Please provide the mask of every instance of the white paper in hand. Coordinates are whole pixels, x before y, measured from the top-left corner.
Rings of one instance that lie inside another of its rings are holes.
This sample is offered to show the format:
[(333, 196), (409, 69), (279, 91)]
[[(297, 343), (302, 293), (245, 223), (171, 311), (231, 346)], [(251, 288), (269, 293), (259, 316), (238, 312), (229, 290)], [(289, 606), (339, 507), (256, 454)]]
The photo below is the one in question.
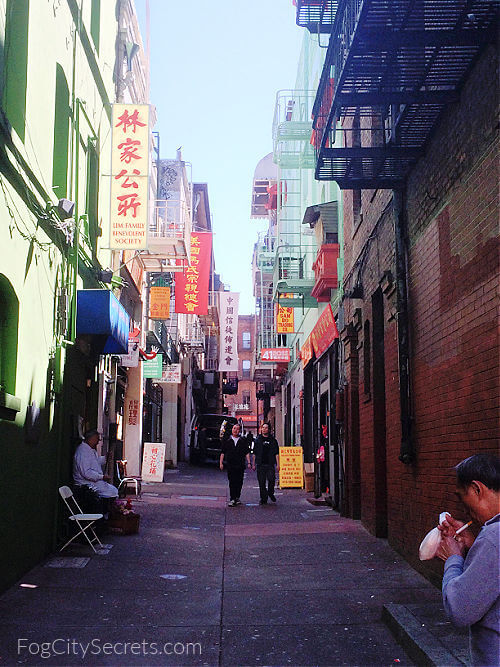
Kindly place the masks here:
[[(422, 541), (419, 548), (419, 560), (429, 560), (435, 557), (441, 541), (441, 532), (436, 527), (429, 531)], [(448, 514), (447, 512), (442, 512), (439, 516), (439, 525), (443, 522)]]

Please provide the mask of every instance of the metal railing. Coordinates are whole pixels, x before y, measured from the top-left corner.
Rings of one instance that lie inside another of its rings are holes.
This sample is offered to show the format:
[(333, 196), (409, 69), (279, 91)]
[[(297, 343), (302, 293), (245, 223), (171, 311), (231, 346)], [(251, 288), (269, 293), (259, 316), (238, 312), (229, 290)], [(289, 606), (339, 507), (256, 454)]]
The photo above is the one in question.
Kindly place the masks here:
[(149, 224), (148, 235), (148, 245), (156, 252), (162, 253), (163, 247), (168, 255), (172, 253), (176, 256), (190, 255), (190, 241), (192, 228), (191, 211), (188, 202), (180, 199), (168, 199), (166, 200), (156, 200)]
[(184, 346), (201, 349), (205, 349), (205, 335), (201, 326), (194, 324), (188, 326), (182, 338), (182, 342)]
[(277, 93), (272, 132), (274, 161), (283, 168), (314, 168), (314, 153), (310, 143), (312, 128), (311, 114), (315, 97), (315, 91), (303, 90), (282, 90)]
[(296, 280), (306, 280), (315, 278), (312, 266), (315, 260), (315, 252), (313, 248), (309, 248), (297, 245), (282, 245), (277, 248), (274, 267), (273, 280), (275, 284), (281, 280), (293, 281)]

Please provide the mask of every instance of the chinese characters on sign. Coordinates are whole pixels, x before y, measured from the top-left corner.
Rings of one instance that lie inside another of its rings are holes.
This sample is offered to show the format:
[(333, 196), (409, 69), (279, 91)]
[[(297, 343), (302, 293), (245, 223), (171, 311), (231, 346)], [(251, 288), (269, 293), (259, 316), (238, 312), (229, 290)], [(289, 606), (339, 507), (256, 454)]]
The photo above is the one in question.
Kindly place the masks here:
[(131, 399), (129, 402), (128, 411), (128, 424), (132, 426), (133, 425), (138, 425), (139, 415), (139, 401), (135, 399)]
[(161, 379), (161, 383), (173, 383), (177, 384), (181, 383), (182, 379), (181, 370), (181, 364), (179, 363), (168, 365), (164, 368)]
[(208, 314), (208, 293), (212, 244), (212, 234), (208, 232), (191, 233), (191, 243), (190, 266), (182, 273), (177, 273), (175, 277), (175, 313), (204, 315)]
[(276, 307), (276, 332), (279, 334), (294, 333), (294, 309), (291, 307), (285, 307), (278, 305)]
[(300, 351), (303, 369), (313, 357), (313, 352), (311, 340), (310, 335), (306, 340)]
[(149, 307), (150, 311), (149, 315), (150, 319), (157, 319), (161, 320), (170, 318), (170, 288), (167, 286), (152, 286), (150, 289), (150, 305)]
[(147, 247), (147, 236), (149, 173), (149, 105), (113, 104), (112, 125), (111, 194), (110, 223), (110, 248), (127, 250), (134, 249), (143, 249)]
[(238, 358), (237, 343), (238, 319), (239, 293), (225, 292), (219, 292), (220, 332), (219, 371), (238, 371)]
[(161, 482), (163, 481), (166, 443), (156, 443), (144, 442), (144, 448), (141, 479), (144, 481)]
[(328, 305), (322, 313), (310, 335), (311, 341), (316, 358), (317, 359), (324, 353), (335, 339), (339, 337), (331, 306), (329, 303)]
[(289, 348), (261, 348), (261, 361), (274, 362), (282, 362), (289, 363), (291, 358)]
[(279, 477), (280, 488), (303, 488), (303, 451), (302, 447), (279, 447), (279, 462), (280, 466)]

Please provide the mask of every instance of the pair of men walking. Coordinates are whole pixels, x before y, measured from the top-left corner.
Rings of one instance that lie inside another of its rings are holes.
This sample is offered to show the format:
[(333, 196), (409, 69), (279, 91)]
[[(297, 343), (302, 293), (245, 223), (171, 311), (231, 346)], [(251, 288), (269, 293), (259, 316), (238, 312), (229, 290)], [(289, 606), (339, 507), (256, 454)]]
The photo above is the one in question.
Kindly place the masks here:
[(276, 503), (276, 498), (274, 494), (275, 478), (275, 469), (279, 470), (279, 449), (277, 441), (270, 433), (269, 425), (265, 422), (261, 428), (261, 432), (254, 442), (253, 452), (251, 454), (248, 440), (240, 436), (240, 427), (238, 423), (233, 426), (231, 436), (223, 441), (220, 459), (220, 469), (223, 470), (225, 461), (227, 470), (230, 494), (229, 506), (233, 507), (241, 504), (240, 497), (244, 476), (245, 466), (257, 471), (260, 493), (260, 505), (267, 504), (268, 499)]

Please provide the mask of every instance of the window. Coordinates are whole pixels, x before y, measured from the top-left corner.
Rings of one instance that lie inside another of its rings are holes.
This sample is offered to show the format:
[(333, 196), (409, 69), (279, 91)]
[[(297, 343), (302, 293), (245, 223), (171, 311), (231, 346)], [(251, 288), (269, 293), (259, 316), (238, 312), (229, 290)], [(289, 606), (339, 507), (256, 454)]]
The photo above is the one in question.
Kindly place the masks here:
[(250, 349), (251, 347), (251, 333), (245, 330), (242, 334), (242, 348), (245, 349)]
[(242, 393), (242, 405), (249, 406), (250, 406), (250, 393), (249, 391), (245, 391), (243, 392)]
[(242, 377), (245, 378), (250, 378), (251, 362), (250, 360), (243, 360), (242, 363)]
[(0, 273), (0, 390), (15, 395), (17, 363), (18, 333), (19, 303), (15, 291), (11, 284), (5, 276)]
[(56, 64), (56, 89), (54, 123), (53, 162), (52, 185), (55, 194), (58, 199), (66, 197), (67, 193), (68, 151), (70, 111), (69, 102), (69, 90), (65, 74), (60, 64)]
[(20, 137), (24, 142), (25, 132), (26, 100), (27, 76), (28, 44), (29, 0), (7, 0), (6, 14), (4, 62), (4, 77), (5, 85), (3, 93), (3, 106), (10, 123)]
[(92, 0), (91, 11), (90, 30), (91, 36), (95, 46), (96, 50), (99, 51), (100, 27), (100, 10), (101, 0)]

